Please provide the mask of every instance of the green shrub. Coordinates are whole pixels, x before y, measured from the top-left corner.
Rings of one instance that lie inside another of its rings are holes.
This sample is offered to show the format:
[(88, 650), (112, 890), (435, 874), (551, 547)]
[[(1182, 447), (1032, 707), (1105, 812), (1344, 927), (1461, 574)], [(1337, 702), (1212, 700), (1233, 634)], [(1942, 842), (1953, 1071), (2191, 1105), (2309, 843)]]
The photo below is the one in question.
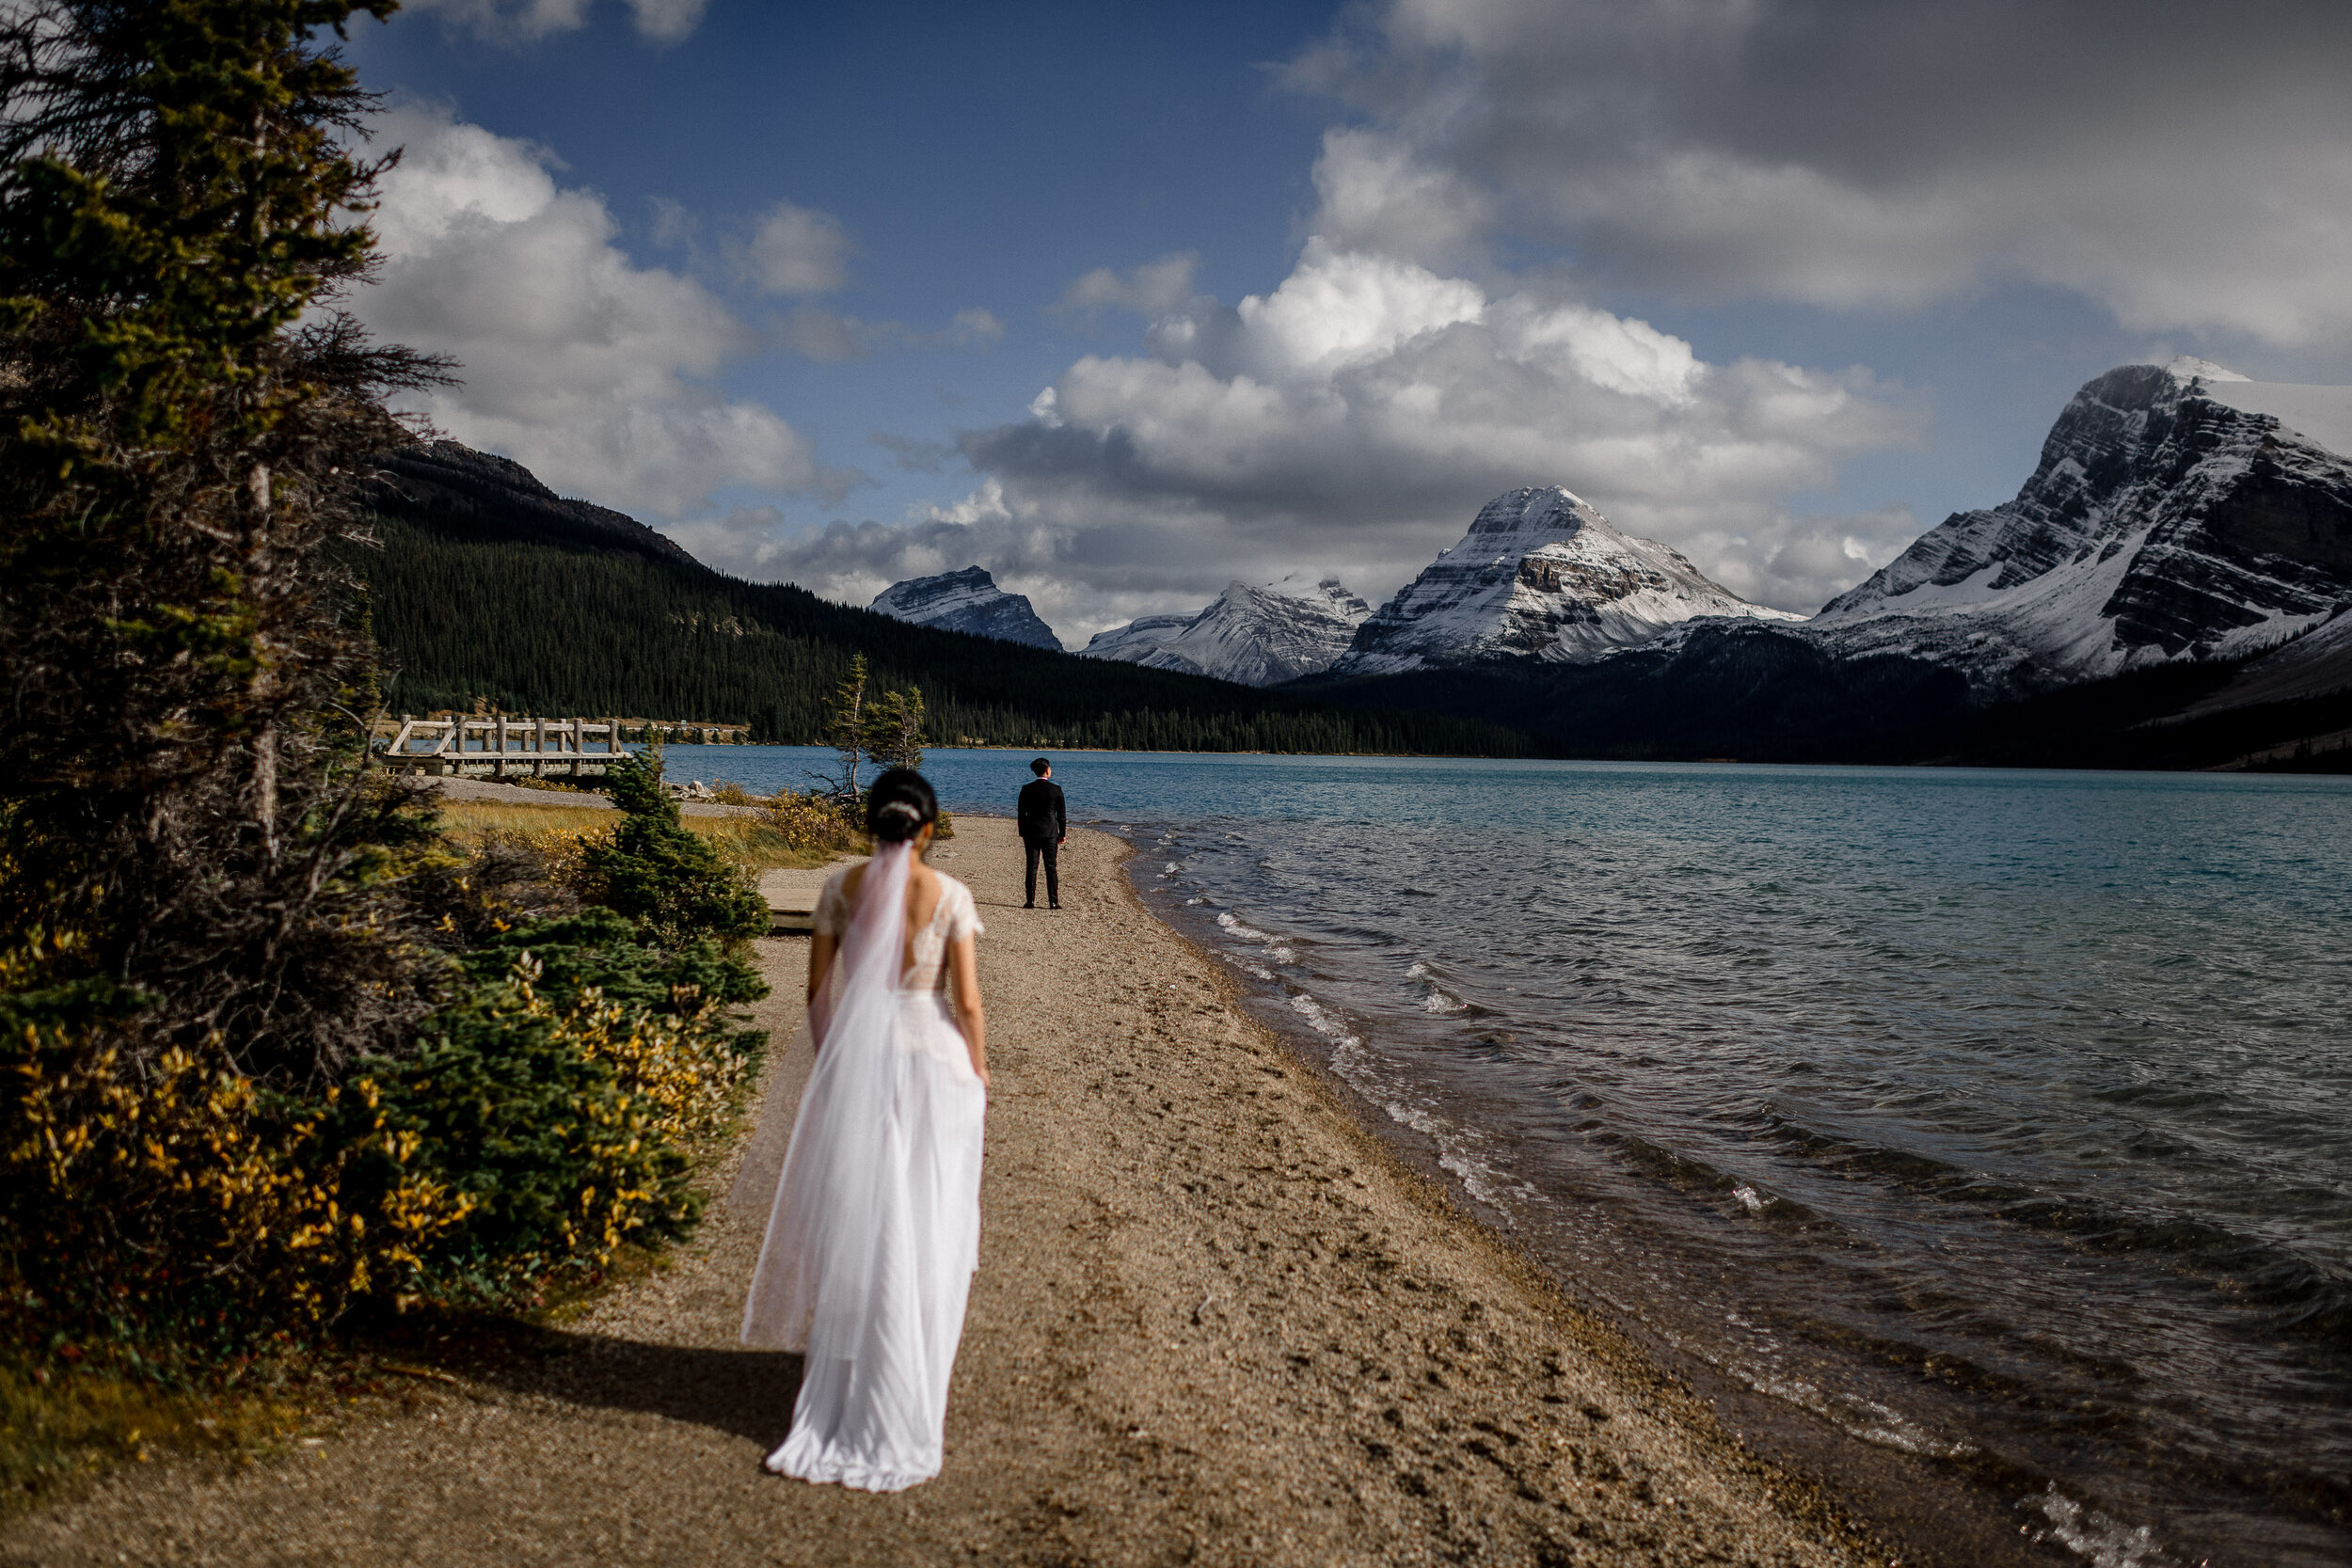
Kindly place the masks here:
[(754, 969), (708, 938), (667, 949), (645, 942), (638, 928), (616, 910), (594, 905), (567, 917), (530, 923), (494, 937), (460, 958), (465, 971), (479, 984), (490, 987), (505, 979), (526, 953), (541, 967), (536, 989), (564, 1007), (575, 1004), (591, 987), (600, 990), (606, 1001), (640, 1010), (689, 1013), (703, 1006), (735, 1006), (763, 998), (769, 990)]
[(706, 937), (739, 940), (766, 934), (771, 926), (767, 906), (748, 878), (723, 858), (711, 843), (684, 827), (676, 803), (662, 785), (660, 751), (652, 748), (644, 755), (627, 757), (608, 768), (604, 784), (624, 816), (609, 840), (586, 846), (581, 863), (598, 900), (639, 923), (662, 942), (676, 944)]
[(678, 1236), (696, 1215), (698, 1201), (689, 1185), (691, 1151), (726, 1125), (738, 1089), (757, 1059), (764, 1034), (738, 1028), (729, 1006), (766, 993), (756, 976), (708, 941), (672, 954), (641, 942), (637, 927), (613, 911), (598, 909), (511, 932), (462, 960), (477, 983), (462, 1000), (434, 1016), (414, 1056), (371, 1066), (387, 1125), (417, 1140), (417, 1166), (466, 1202), (464, 1217), (437, 1240), (424, 1262), (424, 1291), (445, 1301), (494, 1301), (530, 1290), (551, 1274), (603, 1265), (620, 1243)]

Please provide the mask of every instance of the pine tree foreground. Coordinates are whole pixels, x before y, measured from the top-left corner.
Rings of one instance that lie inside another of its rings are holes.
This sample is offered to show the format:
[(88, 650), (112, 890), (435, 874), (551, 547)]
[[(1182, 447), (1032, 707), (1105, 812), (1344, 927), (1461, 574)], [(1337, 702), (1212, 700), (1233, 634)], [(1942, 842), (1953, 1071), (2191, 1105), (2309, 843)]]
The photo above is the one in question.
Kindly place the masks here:
[(370, 343), (333, 300), (366, 277), (373, 238), (361, 223), (385, 166), (354, 156), (369, 99), (332, 46), (352, 17), (389, 15), (392, 0), (29, 0), (0, 14), (0, 675), (13, 700), (0, 720), (0, 985), (76, 1015), (142, 1062), (174, 1049), (229, 1054), (238, 1071), (316, 1087), (361, 1052), (386, 1047), (426, 1003), (412, 978), (421, 955), (391, 882), (416, 830), (396, 793), (359, 787), (372, 658), (362, 602), (322, 546), (356, 523), (344, 496), (353, 470), (407, 434), (383, 410), (383, 394), (440, 377), (438, 362)]

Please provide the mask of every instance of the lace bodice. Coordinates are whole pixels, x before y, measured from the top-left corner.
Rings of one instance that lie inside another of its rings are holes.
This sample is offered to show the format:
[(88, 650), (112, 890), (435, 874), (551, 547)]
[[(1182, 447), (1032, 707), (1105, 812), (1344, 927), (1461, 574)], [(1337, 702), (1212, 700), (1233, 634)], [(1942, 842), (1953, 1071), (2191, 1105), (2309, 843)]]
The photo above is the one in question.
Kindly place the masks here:
[[(908, 963), (900, 982), (902, 990), (913, 991), (944, 990), (946, 987), (946, 952), (949, 942), (961, 937), (976, 937), (984, 931), (970, 890), (954, 878), (940, 873), (941, 897), (927, 927), (912, 935)], [(847, 930), (851, 908), (843, 887), (852, 867), (845, 867), (829, 877), (812, 917), (815, 930), (838, 938)]]

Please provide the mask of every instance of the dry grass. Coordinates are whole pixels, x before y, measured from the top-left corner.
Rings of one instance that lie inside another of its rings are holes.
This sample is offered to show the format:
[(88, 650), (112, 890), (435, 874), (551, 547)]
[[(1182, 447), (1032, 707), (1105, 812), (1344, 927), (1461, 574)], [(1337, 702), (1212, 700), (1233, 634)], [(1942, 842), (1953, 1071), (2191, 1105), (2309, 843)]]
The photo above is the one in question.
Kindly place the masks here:
[(552, 802), (546, 804), (450, 799), (439, 803), (443, 823), (452, 833), (471, 842), (494, 829), (533, 833), (558, 832), (579, 835), (610, 832), (619, 819), (619, 814), (612, 808)]
[(97, 1370), (65, 1371), (0, 1362), (0, 1512), (36, 1502), (61, 1485), (129, 1463), (146, 1463), (161, 1452), (246, 1452), (263, 1448), (298, 1433), (305, 1413), (275, 1393), (257, 1394), (210, 1389), (199, 1392), (170, 1390), (145, 1379)]
[(686, 817), (687, 825), (696, 832), (717, 841), (725, 854), (754, 872), (783, 868), (809, 868), (829, 865), (838, 852), (832, 848), (798, 847), (787, 834), (756, 816)]
[[(442, 802), (442, 817), (450, 832), (463, 843), (477, 844), (491, 832), (519, 832), (528, 835), (559, 834), (580, 839), (611, 832), (620, 815), (610, 808), (466, 800)], [(833, 860), (835, 850), (796, 847), (787, 833), (757, 816), (685, 816), (687, 828), (715, 842), (724, 854), (749, 871), (823, 866)]]

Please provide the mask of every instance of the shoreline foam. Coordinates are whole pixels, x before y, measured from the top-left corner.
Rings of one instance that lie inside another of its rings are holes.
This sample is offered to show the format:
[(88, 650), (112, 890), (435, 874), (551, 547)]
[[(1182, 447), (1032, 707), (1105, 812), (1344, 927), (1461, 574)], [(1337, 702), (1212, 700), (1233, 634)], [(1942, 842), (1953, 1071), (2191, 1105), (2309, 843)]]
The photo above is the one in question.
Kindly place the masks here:
[(1719, 1354), (1654, 1319), (1622, 1280), (1579, 1282), (1515, 1223), (1511, 1205), (1532, 1201), (1548, 1210), (1550, 1200), (1461, 1146), (1466, 1125), (1414, 1086), (1361, 1070), (1373, 1060), (1354, 1021), (1342, 1018), (1299, 986), (1249, 958), (1213, 945), (1214, 934), (1269, 943), (1279, 941), (1221, 911), (1215, 931), (1187, 932), (1182, 923), (1198, 898), (1155, 911), (1149, 899), (1151, 865), (1165, 857), (1139, 831), (1130, 842), (1128, 889), (1140, 910), (1202, 956), (1239, 1009), (1317, 1077), (1335, 1108), (1448, 1209), (1450, 1219), (1510, 1257), (1626, 1353), (1702, 1401), (1713, 1424), (1768, 1461), (1820, 1485), (1906, 1564), (1978, 1568), (2005, 1564), (2119, 1564), (2143, 1560), (2089, 1550), (2044, 1516), (2043, 1493), (2073, 1508), (2043, 1477), (2001, 1472), (1999, 1485), (1978, 1465), (1937, 1463), (1972, 1457), (1874, 1440), (1785, 1388), (1759, 1386)]

